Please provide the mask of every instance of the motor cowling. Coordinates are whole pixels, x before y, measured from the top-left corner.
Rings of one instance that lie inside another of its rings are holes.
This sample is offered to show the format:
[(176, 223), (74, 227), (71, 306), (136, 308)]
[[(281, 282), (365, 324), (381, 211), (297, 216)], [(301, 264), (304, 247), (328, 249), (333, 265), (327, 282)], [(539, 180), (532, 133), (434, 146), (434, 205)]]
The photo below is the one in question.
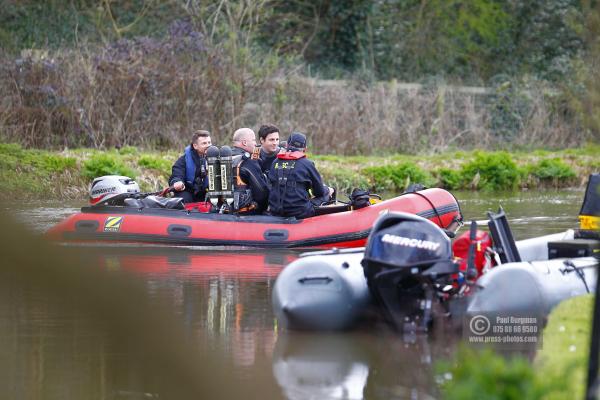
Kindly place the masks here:
[(141, 192), (139, 186), (135, 180), (125, 176), (110, 175), (99, 177), (94, 179), (89, 189), (91, 205), (101, 205), (109, 203), (120, 198), (124, 198), (126, 194), (133, 194)]
[(449, 261), (452, 257), (450, 241), (446, 234), (436, 225), (427, 219), (411, 214), (394, 212), (385, 214), (377, 220), (369, 236), (363, 264), (367, 280), (371, 279), (383, 270), (396, 269), (405, 269), (412, 273), (421, 271), (440, 261)]
[(428, 220), (413, 214), (401, 213), (387, 213), (377, 220), (370, 234), (362, 263), (370, 292), (382, 308), (388, 320), (400, 330), (406, 330), (407, 323), (417, 329), (426, 330), (431, 320), (431, 305), (438, 289), (445, 286), (445, 282), (458, 271), (458, 267), (452, 260), (450, 238), (436, 225)]

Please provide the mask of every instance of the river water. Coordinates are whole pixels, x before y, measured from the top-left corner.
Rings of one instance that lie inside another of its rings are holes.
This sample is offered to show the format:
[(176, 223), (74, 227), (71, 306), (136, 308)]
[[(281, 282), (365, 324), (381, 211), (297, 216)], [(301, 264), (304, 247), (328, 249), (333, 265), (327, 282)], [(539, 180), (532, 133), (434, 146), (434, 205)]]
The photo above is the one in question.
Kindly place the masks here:
[[(271, 308), (271, 290), (278, 273), (299, 254), (291, 251), (216, 251), (147, 247), (105, 247), (98, 249), (59, 249), (66, 260), (75, 252), (82, 272), (96, 270), (108, 272), (113, 277), (134, 280), (137, 289), (128, 291), (94, 284), (94, 277), (81, 276), (79, 281), (62, 276), (59, 269), (34, 284), (8, 276), (0, 284), (0, 392), (5, 399), (68, 399), (231, 398), (331, 399), (426, 399), (439, 397), (434, 369), (436, 361), (449, 358), (460, 338), (453, 333), (438, 331), (427, 337), (402, 338), (383, 324), (362, 328), (358, 331), (328, 334), (286, 332), (278, 327)], [(456, 192), (466, 220), (484, 221), (488, 210), (505, 209), (516, 240), (576, 228), (583, 190), (491, 194)], [(36, 235), (79, 209), (80, 204), (34, 203), (3, 204), (1, 210)], [(114, 301), (121, 305), (108, 312), (97, 303)], [(157, 317), (164, 314), (173, 320), (166, 329)], [(196, 375), (184, 368), (189, 363), (200, 366)], [(176, 346), (180, 344), (188, 346), (183, 353)], [(146, 335), (159, 338), (153, 342)]]

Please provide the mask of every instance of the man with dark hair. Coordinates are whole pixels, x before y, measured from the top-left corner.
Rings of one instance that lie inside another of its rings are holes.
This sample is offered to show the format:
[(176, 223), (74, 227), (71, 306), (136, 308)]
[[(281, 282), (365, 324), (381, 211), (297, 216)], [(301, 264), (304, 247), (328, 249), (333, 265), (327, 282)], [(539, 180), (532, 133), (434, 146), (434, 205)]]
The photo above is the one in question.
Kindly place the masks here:
[(207, 148), (211, 146), (211, 141), (210, 132), (203, 130), (197, 130), (192, 136), (191, 144), (184, 149), (184, 153), (175, 163), (172, 168), (172, 174), (169, 180), (169, 186), (175, 190), (175, 197), (179, 197), (183, 198), (185, 203), (189, 203), (205, 201), (207, 186), (208, 188), (207, 169), (207, 164), (205, 156)]
[(253, 152), (256, 147), (256, 137), (254, 131), (249, 128), (240, 128), (234, 132), (233, 138), (232, 161), (232, 171), (234, 191), (234, 211), (241, 214), (259, 214), (266, 210), (268, 203), (268, 197), (269, 193), (267, 181), (262, 171), (258, 160), (253, 156)]
[[(269, 169), (268, 178), (271, 184), (271, 190), (269, 196), (269, 210), (271, 214), (286, 217), (307, 218), (315, 215), (315, 206), (329, 200), (333, 190), (324, 185), (322, 179), (313, 162), (306, 158), (306, 136), (299, 132), (295, 132), (290, 135), (285, 153), (279, 153)], [(309, 189), (314, 197), (310, 196)]]
[(276, 158), (280, 149), (279, 145), (280, 137), (279, 127), (271, 124), (267, 124), (260, 127), (258, 133), (260, 144), (259, 162), (263, 173), (267, 173), (269, 170), (271, 165)]

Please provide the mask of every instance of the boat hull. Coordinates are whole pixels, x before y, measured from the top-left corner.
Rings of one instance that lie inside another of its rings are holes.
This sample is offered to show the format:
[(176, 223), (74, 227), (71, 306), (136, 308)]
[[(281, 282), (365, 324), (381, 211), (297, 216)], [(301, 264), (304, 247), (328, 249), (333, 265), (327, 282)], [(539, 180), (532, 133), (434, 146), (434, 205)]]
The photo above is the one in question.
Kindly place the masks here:
[(420, 215), (445, 228), (461, 217), (459, 205), (453, 195), (445, 190), (433, 188), (414, 193), (408, 193), (361, 209), (322, 215), (302, 220), (269, 216), (244, 216), (204, 213), (194, 211), (146, 208), (142, 209), (110, 206), (82, 208), (81, 212), (70, 217), (47, 232), (47, 237), (55, 241), (87, 243), (94, 242), (132, 243), (145, 243), (188, 246), (228, 246), (293, 248), (316, 247), (320, 248), (339, 247), (359, 247), (364, 245), (373, 223), (380, 214), (390, 211), (402, 211)]

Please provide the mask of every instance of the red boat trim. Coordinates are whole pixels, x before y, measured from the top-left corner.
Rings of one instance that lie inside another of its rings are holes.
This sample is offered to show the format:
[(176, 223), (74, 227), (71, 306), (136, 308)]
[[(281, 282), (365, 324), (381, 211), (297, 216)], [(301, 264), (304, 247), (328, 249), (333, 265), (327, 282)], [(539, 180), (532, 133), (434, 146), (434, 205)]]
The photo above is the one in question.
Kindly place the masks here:
[(108, 241), (142, 243), (152, 243), (191, 246), (234, 246), (272, 248), (289, 248), (312, 247), (366, 239), (370, 233), (370, 229), (362, 231), (291, 241), (260, 241), (220, 239), (187, 238), (183, 237), (168, 237), (160, 235), (128, 234), (104, 232), (96, 232), (92, 233), (82, 232), (63, 232), (63, 239), (71, 241), (75, 240), (80, 241)]
[[(367, 239), (371, 229), (325, 236), (290, 241), (285, 237), (261, 240), (242, 240), (220, 239), (190, 238), (179, 232), (171, 232), (171, 236), (144, 234), (129, 234), (113, 232), (95, 232), (95, 227), (82, 226), (84, 229), (74, 232), (63, 232), (63, 238), (68, 241), (108, 241), (142, 243), (152, 243), (191, 246), (233, 246), (283, 248), (315, 247)], [(182, 215), (172, 215), (186, 219), (206, 218), (223, 221), (241, 221), (253, 223), (261, 223), (272, 222), (288, 224), (296, 224), (302, 222), (302, 220), (269, 216), (247, 216), (241, 217), (234, 215), (192, 213), (180, 210), (150, 209), (125, 209), (118, 207), (111, 207), (93, 208), (85, 207), (82, 211), (89, 213), (92, 209), (94, 214), (114, 214), (117, 208), (121, 214), (137, 214), (141, 212), (162, 216), (178, 212)], [(448, 204), (416, 213), (421, 217), (430, 219), (459, 211), (457, 204)], [(85, 224), (97, 222), (83, 220), (77, 222)], [(186, 226), (182, 224), (174, 224), (175, 227)]]
[(296, 224), (303, 221), (295, 218), (288, 218), (264, 215), (259, 215), (241, 216), (233, 214), (228, 214), (206, 213), (187, 210), (155, 208), (141, 208), (110, 206), (102, 206), (100, 207), (85, 207), (81, 208), (81, 212), (85, 214), (112, 214), (110, 215), (124, 214), (128, 215), (130, 214), (180, 218), (181, 219), (195, 219), (210, 220), (228, 222), (263, 223), (290, 224)]

